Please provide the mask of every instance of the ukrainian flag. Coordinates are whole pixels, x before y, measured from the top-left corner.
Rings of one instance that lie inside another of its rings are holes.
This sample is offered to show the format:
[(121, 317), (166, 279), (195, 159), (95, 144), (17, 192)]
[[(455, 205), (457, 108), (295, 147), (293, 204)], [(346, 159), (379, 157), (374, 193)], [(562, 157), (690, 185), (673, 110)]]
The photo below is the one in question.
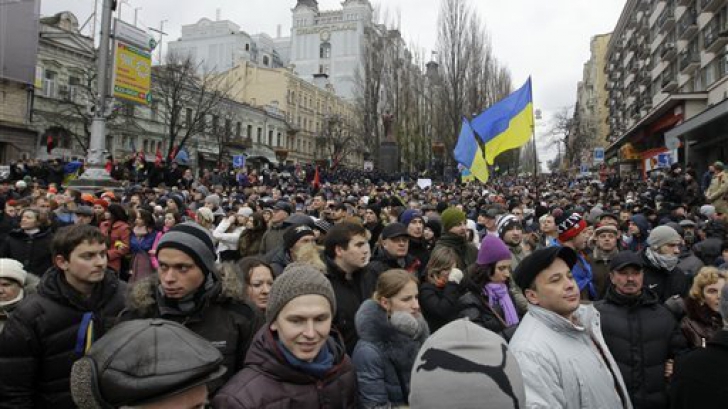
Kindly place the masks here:
[(485, 154), (488, 164), (492, 165), (498, 155), (508, 150), (520, 147), (528, 142), (533, 132), (534, 123), (531, 80), (530, 76), (526, 83), (519, 89), (504, 99), (493, 105), (471, 121), (472, 128), (485, 145)]
[[(484, 183), (488, 181), (489, 175), (486, 159), (473, 131), (468, 121), (463, 119), (461, 130), (454, 152), (454, 159), (472, 174), (477, 179)], [(466, 177), (465, 173), (462, 174)]]

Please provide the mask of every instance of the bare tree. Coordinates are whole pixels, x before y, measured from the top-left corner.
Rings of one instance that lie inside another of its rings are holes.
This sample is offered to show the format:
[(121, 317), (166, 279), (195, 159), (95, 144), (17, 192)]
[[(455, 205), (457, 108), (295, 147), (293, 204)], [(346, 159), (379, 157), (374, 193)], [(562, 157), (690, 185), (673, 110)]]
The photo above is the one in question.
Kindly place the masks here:
[[(91, 132), (91, 126), (94, 115), (92, 102), (96, 97), (96, 72), (92, 69), (85, 69), (76, 74), (73, 78), (74, 82), (59, 92), (59, 98), (52, 103), (53, 108), (48, 110), (41, 110), (37, 105), (33, 112), (50, 124), (52, 128), (63, 129), (65, 133), (75, 140), (85, 154), (89, 147)], [(107, 123), (110, 129), (121, 127), (125, 123), (133, 122), (133, 117), (126, 116), (122, 117), (120, 113), (129, 109), (129, 105), (121, 102), (115, 102), (107, 117)]]
[(205, 73), (198, 75), (198, 66), (189, 55), (181, 55), (168, 52), (165, 65), (153, 68), (153, 80), (155, 84), (155, 99), (160, 102), (160, 119), (166, 128), (167, 158), (176, 150), (180, 150), (187, 144), (190, 139), (206, 133), (214, 128), (214, 124), (209, 123), (215, 115), (219, 117), (218, 111), (228, 95), (223, 85), (224, 77)]

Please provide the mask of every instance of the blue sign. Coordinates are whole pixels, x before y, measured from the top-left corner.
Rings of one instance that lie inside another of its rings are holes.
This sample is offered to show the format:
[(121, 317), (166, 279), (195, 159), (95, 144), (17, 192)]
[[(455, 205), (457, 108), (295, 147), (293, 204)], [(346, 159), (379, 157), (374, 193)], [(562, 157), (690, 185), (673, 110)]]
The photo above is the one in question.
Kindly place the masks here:
[(234, 155), (233, 158), (233, 167), (236, 168), (243, 168), (245, 165), (245, 157), (242, 155)]
[(605, 158), (605, 153), (604, 148), (598, 147), (594, 149), (594, 153), (593, 157), (596, 164), (603, 163)]
[(583, 174), (588, 174), (589, 172), (589, 168), (587, 164), (581, 164), (580, 168), (580, 172)]
[(671, 154), (669, 153), (663, 153), (658, 155), (657, 162), (658, 167), (665, 168), (671, 167), (670, 166), (672, 162), (671, 159)]

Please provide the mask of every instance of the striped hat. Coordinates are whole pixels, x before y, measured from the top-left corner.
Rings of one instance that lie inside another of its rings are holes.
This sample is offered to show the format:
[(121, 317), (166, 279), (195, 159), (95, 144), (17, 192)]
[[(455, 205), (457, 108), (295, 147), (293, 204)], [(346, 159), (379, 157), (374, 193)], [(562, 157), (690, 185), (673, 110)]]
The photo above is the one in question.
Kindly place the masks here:
[(213, 240), (208, 231), (199, 225), (193, 222), (186, 222), (175, 226), (162, 236), (157, 248), (157, 255), (163, 248), (172, 248), (181, 251), (191, 257), (197, 266), (202, 269), (205, 275), (212, 273), (216, 270), (215, 264), (216, 260), (216, 254)]
[(502, 239), (505, 233), (511, 229), (511, 228), (516, 227), (523, 228), (516, 216), (511, 214), (504, 214), (498, 219), (496, 227), (497, 227), (498, 236)]
[(586, 229), (587, 225), (586, 221), (577, 213), (572, 213), (572, 214), (559, 220), (557, 225), (558, 231), (559, 236), (558, 237), (559, 242), (565, 242), (574, 238), (585, 229)]

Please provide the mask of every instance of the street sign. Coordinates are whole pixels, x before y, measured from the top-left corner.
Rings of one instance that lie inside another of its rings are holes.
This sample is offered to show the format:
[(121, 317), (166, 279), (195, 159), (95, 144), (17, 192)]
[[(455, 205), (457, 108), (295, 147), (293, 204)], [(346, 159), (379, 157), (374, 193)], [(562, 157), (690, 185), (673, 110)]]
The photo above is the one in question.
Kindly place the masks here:
[(671, 164), (671, 154), (669, 153), (663, 153), (658, 155), (657, 162), (657, 166), (661, 168), (669, 168)]
[(605, 157), (605, 153), (604, 148), (600, 147), (598, 147), (594, 149), (593, 157), (595, 165), (596, 164), (600, 164), (604, 162)]
[(236, 168), (243, 168), (245, 165), (245, 157), (242, 155), (234, 155), (233, 158), (233, 167)]
[(586, 164), (581, 164), (580, 167), (580, 173), (584, 175), (589, 174), (589, 166)]
[(147, 50), (153, 50), (156, 46), (156, 40), (145, 31), (118, 19), (115, 19), (114, 32), (114, 38)]

